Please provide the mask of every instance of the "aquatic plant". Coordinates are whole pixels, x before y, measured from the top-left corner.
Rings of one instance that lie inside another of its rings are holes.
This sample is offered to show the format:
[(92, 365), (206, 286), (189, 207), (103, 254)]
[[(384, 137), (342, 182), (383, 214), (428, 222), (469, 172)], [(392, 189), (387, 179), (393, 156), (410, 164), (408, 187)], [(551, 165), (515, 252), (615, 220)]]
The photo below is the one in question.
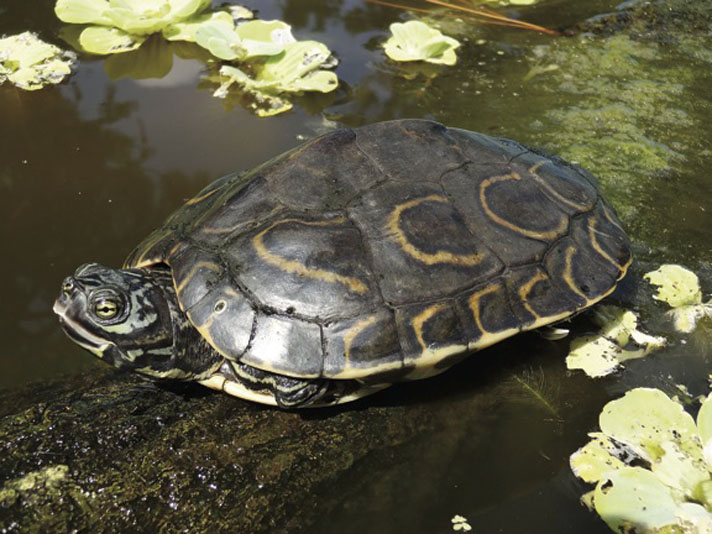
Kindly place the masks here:
[(297, 41), (284, 44), (284, 50), (279, 54), (268, 56), (261, 60), (250, 62), (248, 66), (251, 74), (235, 66), (225, 65), (220, 68), (220, 77), (216, 80), (222, 83), (213, 95), (220, 97), (226, 97), (232, 85), (236, 85), (254, 98), (253, 110), (260, 116), (271, 116), (291, 109), (292, 103), (284, 97), (284, 93), (300, 93), (306, 91), (331, 92), (338, 86), (338, 79), (335, 73), (323, 69), (330, 62), (331, 52), (324, 44), (314, 41)]
[(702, 303), (702, 293), (697, 275), (691, 271), (681, 266), (672, 264), (664, 264), (658, 269), (644, 275), (644, 279), (658, 288), (655, 298), (668, 304), (672, 308), (668, 313), (672, 319), (675, 329), (682, 333), (689, 333), (694, 330), (699, 320), (705, 316), (712, 317), (712, 300)]
[(217, 58), (230, 61), (242, 61), (259, 56), (271, 56), (279, 54), (285, 50), (285, 46), (296, 41), (291, 32), (291, 26), (279, 20), (268, 21), (260, 20), (252, 20), (236, 26), (230, 16), (226, 19), (214, 20), (198, 25), (195, 31), (195, 42), (204, 48), (208, 49)]
[(405, 23), (394, 23), (390, 25), (391, 36), (384, 45), (386, 55), (394, 61), (424, 61), (435, 64), (454, 65), (458, 59), (454, 50), (461, 45), (456, 39), (443, 35), (439, 30), (435, 29), (420, 21), (413, 20)]
[(665, 338), (648, 335), (638, 329), (638, 316), (632, 311), (613, 306), (607, 305), (598, 307), (594, 313), (594, 322), (601, 328), (597, 333), (580, 337), (572, 340), (570, 352), (566, 359), (567, 368), (572, 370), (577, 369), (583, 370), (588, 376), (596, 378), (608, 375), (617, 370), (623, 361), (644, 357), (654, 350), (663, 347), (666, 342)]
[(167, 38), (174, 37), (182, 31), (173, 27), (191, 18), (195, 17), (210, 5), (210, 0), (56, 0), (55, 13), (59, 19), (68, 23), (90, 25), (81, 32), (79, 43), (85, 51), (97, 54), (110, 54), (126, 52), (137, 49), (151, 33), (164, 32)]
[(695, 421), (680, 405), (658, 389), (637, 388), (627, 392), (624, 397), (610, 402), (604, 407), (599, 417), (600, 432), (589, 433), (591, 440), (570, 457), (572, 471), (585, 482), (596, 484), (596, 488), (581, 499), (599, 514), (612, 530), (619, 532), (694, 534), (712, 532), (712, 393), (703, 402)]
[(61, 49), (56, 46), (40, 40), (36, 34), (29, 32), (19, 34), (0, 39), (0, 85), (7, 80), (23, 90), (34, 90), (42, 88), (45, 84), (55, 84), (60, 82), (69, 74), (76, 60), (76, 54)]

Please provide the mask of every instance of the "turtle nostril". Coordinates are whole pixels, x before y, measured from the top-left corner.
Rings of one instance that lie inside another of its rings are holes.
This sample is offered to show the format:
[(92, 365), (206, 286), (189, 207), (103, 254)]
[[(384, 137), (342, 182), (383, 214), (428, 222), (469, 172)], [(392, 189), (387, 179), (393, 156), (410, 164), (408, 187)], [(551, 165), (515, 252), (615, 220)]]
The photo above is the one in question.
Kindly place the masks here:
[(62, 293), (67, 297), (71, 295), (75, 288), (75, 284), (72, 278), (66, 278), (63, 283), (62, 286)]

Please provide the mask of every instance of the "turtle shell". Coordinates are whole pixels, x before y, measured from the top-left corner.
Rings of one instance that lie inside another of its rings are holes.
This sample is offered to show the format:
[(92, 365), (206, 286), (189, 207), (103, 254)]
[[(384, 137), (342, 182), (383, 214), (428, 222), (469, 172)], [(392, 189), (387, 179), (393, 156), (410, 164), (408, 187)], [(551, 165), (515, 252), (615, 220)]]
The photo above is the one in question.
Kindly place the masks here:
[(340, 130), (321, 136), (246, 173), (229, 175), (211, 184), (183, 206), (131, 253), (125, 267), (149, 267), (160, 262), (171, 268), (180, 305), (201, 334), (226, 358), (268, 371), (296, 377), (385, 381), (418, 378), (442, 371), (472, 352), (517, 333), (555, 322), (593, 304), (611, 292), (632, 261), (628, 241), (614, 213), (598, 192), (594, 178), (582, 169), (519, 144), (422, 120), (399, 120)]

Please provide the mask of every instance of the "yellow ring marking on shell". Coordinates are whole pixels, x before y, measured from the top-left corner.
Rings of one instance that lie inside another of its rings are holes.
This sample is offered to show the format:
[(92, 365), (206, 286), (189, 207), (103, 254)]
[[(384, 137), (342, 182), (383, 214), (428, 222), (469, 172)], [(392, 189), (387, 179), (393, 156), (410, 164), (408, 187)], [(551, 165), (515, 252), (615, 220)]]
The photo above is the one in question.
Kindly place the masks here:
[[(220, 228), (204, 227), (200, 229), (200, 233), (211, 235), (222, 235), (231, 233), (243, 227), (250, 225), (253, 221), (246, 220), (232, 226)], [(281, 206), (276, 206), (268, 213), (263, 217), (263, 220), (268, 219), (283, 209)]]
[(538, 169), (543, 165), (549, 161), (545, 160), (541, 160), (528, 169), (528, 171), (533, 177), (537, 184), (546, 189), (548, 193), (562, 203), (580, 211), (587, 211), (591, 206), (578, 203), (571, 200), (563, 196), (537, 174)]
[(343, 337), (345, 359), (346, 361), (346, 366), (350, 366), (351, 348), (356, 337), (364, 330), (377, 322), (377, 316), (370, 316), (359, 321), (346, 331)]
[(602, 202), (601, 205), (603, 209), (604, 214), (607, 220), (622, 231), (624, 230), (622, 228), (618, 221), (616, 221), (611, 213), (605, 203)]
[(166, 229), (161, 232), (157, 233), (149, 242), (143, 245), (143, 250), (139, 256), (130, 264), (132, 265), (125, 264), (125, 267), (142, 267), (144, 264), (146, 254), (160, 241), (166, 237), (170, 235), (171, 231)]
[(171, 248), (168, 254), (168, 257), (171, 257), (175, 255), (178, 250), (182, 247), (184, 243), (179, 241)]
[(481, 320), (479, 302), (480, 298), (486, 295), (497, 291), (501, 286), (498, 284), (493, 284), (472, 294), (468, 299), (468, 304), (473, 316), (475, 323), (477, 327), (483, 335), (490, 333), (483, 326)]
[(573, 256), (576, 252), (575, 247), (569, 246), (566, 250), (565, 262), (564, 279), (572, 291), (584, 299), (586, 303), (589, 303), (590, 301), (589, 297), (579, 289), (575, 282), (573, 278), (572, 267), (572, 262)]
[(535, 285), (540, 282), (549, 279), (543, 272), (539, 271), (520, 287), (519, 291), (519, 295), (522, 303), (525, 308), (531, 315), (537, 319), (541, 319), (541, 316), (536, 312), (534, 310), (527, 300), (529, 294)]
[(389, 234), (400, 246), (405, 253), (414, 258), (428, 265), (442, 263), (446, 263), (469, 266), (478, 265), (482, 260), (482, 254), (457, 254), (441, 250), (433, 254), (422, 251), (412, 244), (405, 235), (400, 225), (400, 219), (403, 212), (428, 201), (433, 202), (448, 203), (447, 199), (441, 195), (436, 194), (432, 194), (428, 196), (408, 201), (399, 205), (394, 208), (389, 217), (386, 227)]
[(604, 258), (619, 269), (624, 270), (624, 266), (621, 265), (601, 247), (595, 235), (597, 231), (595, 227), (597, 223), (595, 219), (590, 219), (588, 224), (589, 230), (589, 237), (592, 245), (595, 251)]
[(311, 226), (326, 226), (332, 224), (337, 224), (345, 222), (345, 218), (341, 217), (325, 221), (306, 221), (298, 219), (283, 219), (275, 222), (254, 236), (252, 242), (258, 256), (267, 263), (284, 271), (313, 279), (331, 283), (339, 283), (346, 286), (352, 292), (363, 294), (367, 292), (368, 288), (362, 281), (357, 278), (338, 274), (324, 269), (310, 269), (298, 261), (285, 259), (268, 251), (263, 240), (265, 235), (274, 228), (279, 225), (291, 222)]
[(216, 264), (209, 262), (203, 261), (195, 264), (187, 275), (183, 279), (180, 284), (176, 285), (176, 292), (180, 295), (185, 288), (189, 281), (194, 277), (198, 270), (202, 268), (206, 268), (211, 271), (216, 273), (220, 273), (220, 268)]
[(484, 210), (493, 221), (502, 226), (530, 238), (541, 240), (551, 240), (563, 234), (566, 230), (569, 223), (568, 218), (562, 217), (561, 221), (557, 227), (553, 230), (547, 231), (531, 230), (516, 225), (500, 217), (489, 207), (486, 197), (486, 192), (487, 188), (496, 183), (508, 180), (521, 180), (521, 176), (518, 173), (514, 172), (506, 175), (491, 177), (481, 182), (480, 187), (480, 201)]
[(424, 324), (435, 315), (445, 309), (446, 305), (443, 303), (436, 303), (426, 308), (412, 319), (412, 326), (415, 332), (416, 338), (424, 351), (428, 350), (428, 348), (423, 337), (423, 332), (422, 332)]
[(222, 187), (217, 187), (211, 190), (204, 194), (200, 196), (193, 197), (184, 204), (187, 206), (194, 205), (213, 195), (218, 191), (222, 189)]

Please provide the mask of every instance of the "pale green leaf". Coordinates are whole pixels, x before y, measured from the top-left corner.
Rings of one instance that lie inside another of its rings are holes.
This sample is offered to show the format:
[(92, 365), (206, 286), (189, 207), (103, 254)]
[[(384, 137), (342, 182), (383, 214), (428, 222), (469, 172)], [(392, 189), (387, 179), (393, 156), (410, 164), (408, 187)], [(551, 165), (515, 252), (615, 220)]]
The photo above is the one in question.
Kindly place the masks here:
[(58, 83), (71, 73), (71, 68), (76, 59), (76, 55), (62, 50), (55, 46), (42, 41), (34, 34), (30, 32), (24, 32), (20, 34), (0, 39), (0, 84), (7, 80), (24, 90), (36, 90), (50, 83)]
[(626, 467), (611, 472), (599, 482), (595, 490), (594, 499), (595, 508), (598, 513), (611, 529), (617, 532), (625, 532), (633, 528), (637, 529), (641, 532), (650, 532), (661, 527), (677, 523), (676, 513), (678, 505), (669, 488), (658, 479), (654, 474), (647, 470), (639, 467)]
[(222, 11), (206, 14), (192, 18), (186, 21), (173, 24), (166, 26), (162, 31), (163, 37), (170, 41), (181, 41), (196, 42), (195, 37), (195, 32), (202, 24), (210, 22), (217, 22), (226, 26), (232, 27), (233, 21), (230, 15), (226, 12)]
[(709, 480), (709, 474), (700, 453), (694, 457), (680, 449), (680, 445), (672, 441), (664, 441), (659, 445), (663, 452), (658, 461), (652, 464), (651, 469), (662, 482), (668, 486), (683, 493), (688, 498), (693, 498), (700, 484)]
[(258, 72), (257, 79), (268, 82), (272, 81), (277, 82), (282, 91), (291, 92), (301, 92), (308, 86), (313, 90), (328, 92), (336, 88), (332, 83), (333, 77), (319, 79), (323, 86), (315, 90), (315, 82), (307, 82), (304, 78), (310, 73), (319, 69), (329, 58), (332, 52), (322, 43), (314, 41), (299, 41), (285, 45), (284, 54), (268, 57), (261, 66), (256, 69)]
[(252, 63), (252, 75), (248, 74), (242, 70), (228, 65), (221, 67), (222, 83), (213, 96), (225, 97), (233, 85), (239, 86), (243, 92), (251, 95), (254, 101), (253, 109), (260, 116), (269, 116), (289, 110), (293, 106), (282, 94), (287, 93), (300, 93), (306, 91), (315, 91), (328, 92), (336, 88), (339, 80), (334, 73), (320, 69), (331, 56), (329, 49), (321, 43), (310, 41), (301, 41), (284, 44), (284, 52)]
[(196, 43), (204, 48), (208, 49), (213, 55), (221, 59), (228, 60), (233, 60), (241, 58), (245, 52), (240, 40), (234, 30), (234, 25), (232, 21), (228, 22), (224, 20), (211, 20), (202, 24), (196, 29), (194, 34)]
[(709, 394), (702, 403), (697, 416), (697, 424), (698, 432), (703, 444), (705, 444), (712, 440), (712, 394)]
[(129, 34), (117, 28), (113, 28), (101, 26), (90, 26), (82, 31), (79, 40), (80, 45), (85, 51), (96, 54), (110, 54), (127, 52), (137, 49), (145, 40), (147, 36), (142, 36)]
[(674, 308), (702, 303), (702, 295), (697, 275), (691, 271), (681, 266), (673, 264), (664, 264), (658, 269), (643, 275), (648, 282), (657, 287), (656, 299), (661, 300), (665, 302)]
[(84, 24), (111, 25), (111, 20), (104, 14), (110, 8), (108, 0), (57, 0), (55, 7), (55, 13), (60, 20), (67, 23)]
[(291, 26), (279, 20), (266, 21), (262, 20), (253, 20), (236, 25), (235, 31), (242, 40), (250, 40), (262, 42), (269, 42), (281, 45), (285, 45), (296, 41), (291, 32)]
[(610, 306), (602, 305), (595, 309), (594, 320), (601, 328), (600, 333), (621, 347), (623, 347), (629, 343), (631, 332), (637, 329), (638, 323), (637, 317), (635, 313), (629, 310), (625, 310), (616, 306)]
[(609, 402), (600, 415), (599, 420), (601, 431), (611, 438), (628, 446), (643, 458), (655, 464), (666, 454), (664, 442), (673, 442), (684, 454), (688, 455), (695, 461), (702, 461), (702, 452), (695, 422), (682, 406), (668, 397), (660, 390), (649, 388), (637, 388), (627, 392), (622, 398)]
[(587, 375), (595, 378), (605, 376), (615, 371), (621, 363), (627, 360), (641, 358), (665, 345), (665, 338), (648, 335), (637, 329), (638, 319), (634, 312), (614, 306), (600, 306), (596, 311), (594, 317), (595, 322), (600, 326), (600, 332), (596, 335), (583, 336), (572, 341), (570, 352), (566, 359), (567, 369), (582, 369)]
[(572, 470), (575, 475), (584, 481), (590, 483), (595, 483), (605, 477), (607, 473), (613, 470), (620, 469), (626, 465), (612, 453), (616, 447), (604, 433), (593, 433), (589, 436), (593, 439), (574, 453), (570, 458), (570, 465)]
[(712, 315), (712, 307), (709, 302), (705, 304), (700, 304), (686, 305), (674, 308), (667, 312), (671, 318), (675, 329), (679, 332), (684, 333), (690, 333), (696, 328), (698, 321), (704, 317)]
[(578, 369), (583, 371), (589, 376), (595, 378), (603, 377), (615, 371), (618, 367), (620, 362), (618, 356), (622, 350), (617, 344), (602, 336), (593, 335), (589, 336), (584, 336), (574, 339), (571, 343), (571, 348), (566, 360), (567, 369), (573, 370)]
[(264, 55), (272, 56), (280, 53), (285, 49), (285, 45), (296, 42), (291, 33), (291, 27), (287, 24), (279, 20), (270, 21), (254, 20), (237, 25), (235, 30), (242, 43), (247, 53), (246, 58)]
[(396, 61), (424, 61), (439, 64), (453, 65), (456, 61), (455, 49), (460, 46), (458, 41), (450, 37), (445, 36), (439, 31), (420, 21), (409, 21), (405, 23), (393, 23), (390, 27), (392, 37), (388, 39), (384, 45), (385, 52), (388, 57)]

